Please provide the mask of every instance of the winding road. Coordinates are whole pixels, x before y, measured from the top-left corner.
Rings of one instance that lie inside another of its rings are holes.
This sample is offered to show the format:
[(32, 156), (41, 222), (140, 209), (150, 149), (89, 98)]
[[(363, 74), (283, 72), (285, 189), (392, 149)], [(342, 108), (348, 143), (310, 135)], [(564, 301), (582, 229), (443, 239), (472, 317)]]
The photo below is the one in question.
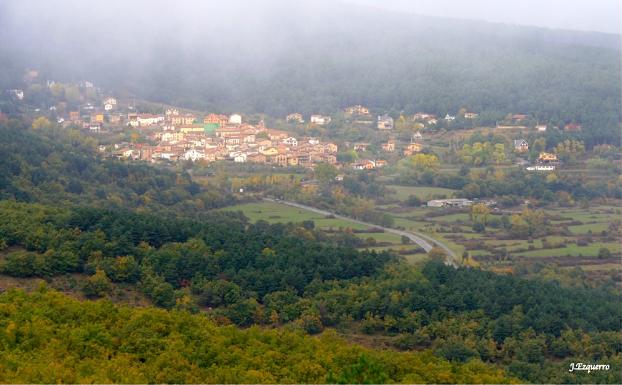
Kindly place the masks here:
[(447, 245), (428, 236), (417, 232), (409, 232), (386, 227), (362, 221), (328, 211), (305, 205), (294, 202), (268, 198), (264, 198), (265, 201), (291, 206), (326, 216), (333, 216), (336, 218), (371, 227), (382, 229), (386, 232), (406, 237), (423, 248), (426, 252), (430, 251), (433, 247), (441, 248), (447, 255), (447, 259), (445, 263), (454, 267), (457, 267), (458, 258), (455, 254)]

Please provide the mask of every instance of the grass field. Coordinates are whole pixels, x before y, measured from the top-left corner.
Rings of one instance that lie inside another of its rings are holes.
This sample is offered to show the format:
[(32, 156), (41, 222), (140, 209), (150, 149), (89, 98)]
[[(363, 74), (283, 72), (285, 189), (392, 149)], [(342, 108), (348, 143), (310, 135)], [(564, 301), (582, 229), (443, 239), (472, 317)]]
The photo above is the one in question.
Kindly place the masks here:
[(604, 247), (608, 249), (613, 253), (620, 253), (620, 245), (616, 243), (595, 243), (585, 246), (578, 246), (575, 244), (569, 244), (563, 248), (534, 250), (516, 253), (520, 255), (530, 257), (547, 257), (568, 256), (579, 257), (577, 256), (588, 257), (596, 257), (598, 254), (600, 249)]
[[(248, 217), (251, 222), (256, 222), (260, 220), (264, 220), (270, 223), (298, 223), (309, 220), (314, 222), (316, 227), (324, 230), (333, 229), (335, 230), (349, 228), (355, 230), (365, 230), (369, 227), (346, 220), (333, 218), (328, 218), (322, 215), (310, 211), (272, 202), (259, 202), (257, 203), (249, 203), (232, 206), (222, 209), (225, 211), (241, 211)], [(413, 244), (403, 245), (400, 236), (392, 233), (380, 232), (372, 233), (356, 233), (355, 235), (364, 240), (372, 237), (380, 246), (370, 248), (378, 251), (385, 250), (415, 249), (417, 245)], [(414, 262), (419, 260), (428, 256), (424, 253), (416, 253), (411, 255), (405, 255), (406, 260)]]
[(592, 223), (580, 225), (572, 226), (568, 226), (568, 229), (574, 234), (582, 234), (595, 233), (599, 233), (603, 231), (608, 229), (609, 223), (600, 222), (598, 223)]
[(325, 216), (305, 210), (281, 204), (270, 202), (261, 202), (257, 203), (249, 203), (232, 206), (222, 209), (228, 211), (241, 211), (248, 217), (251, 222), (256, 222), (260, 220), (264, 220), (270, 223), (289, 223), (287, 222), (297, 223), (308, 220), (314, 221), (315, 225), (320, 228), (331, 228), (335, 229), (342, 228), (349, 228), (357, 230), (363, 230), (368, 228), (366, 226), (345, 220), (333, 218), (326, 218)]

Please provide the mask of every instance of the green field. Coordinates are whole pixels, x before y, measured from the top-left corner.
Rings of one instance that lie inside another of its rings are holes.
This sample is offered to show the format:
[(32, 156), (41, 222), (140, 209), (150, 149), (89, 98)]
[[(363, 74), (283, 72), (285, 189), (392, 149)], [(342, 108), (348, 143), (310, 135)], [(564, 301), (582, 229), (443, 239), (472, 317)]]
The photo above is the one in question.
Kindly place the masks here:
[(567, 247), (552, 249), (543, 249), (517, 253), (520, 255), (530, 257), (548, 257), (567, 256), (580, 257), (578, 256), (587, 257), (596, 257), (598, 254), (600, 249), (604, 247), (608, 249), (613, 253), (620, 253), (620, 245), (616, 243), (595, 243), (587, 246), (578, 246), (575, 244), (568, 244)]
[[(348, 228), (354, 230), (365, 230), (369, 227), (357, 223), (346, 220), (334, 218), (328, 218), (322, 215), (310, 211), (272, 202), (260, 202), (256, 203), (249, 203), (232, 206), (222, 209), (226, 211), (241, 211), (248, 217), (251, 222), (256, 222), (260, 220), (264, 220), (270, 223), (298, 223), (309, 220), (314, 222), (316, 227), (325, 230), (331, 229), (335, 230)], [(385, 245), (383, 249), (395, 248), (397, 246), (402, 246), (401, 237), (393, 233), (379, 232), (373, 233), (356, 233), (355, 235), (364, 240), (371, 237), (377, 242)], [(412, 248), (417, 245), (406, 245)]]
[(232, 206), (222, 209), (228, 211), (242, 211), (247, 218), (252, 222), (256, 222), (262, 220), (272, 223), (289, 223), (287, 222), (297, 223), (309, 220), (314, 221), (315, 225), (320, 228), (331, 228), (335, 229), (342, 228), (349, 228), (359, 230), (367, 229), (367, 226), (361, 225), (350, 221), (334, 218), (327, 218), (324, 216), (310, 211), (272, 202), (260, 202), (256, 203), (249, 203)]
[(572, 226), (568, 226), (568, 229), (574, 234), (582, 234), (595, 233), (599, 233), (608, 229), (609, 223), (599, 222), (601, 223), (592, 223)]

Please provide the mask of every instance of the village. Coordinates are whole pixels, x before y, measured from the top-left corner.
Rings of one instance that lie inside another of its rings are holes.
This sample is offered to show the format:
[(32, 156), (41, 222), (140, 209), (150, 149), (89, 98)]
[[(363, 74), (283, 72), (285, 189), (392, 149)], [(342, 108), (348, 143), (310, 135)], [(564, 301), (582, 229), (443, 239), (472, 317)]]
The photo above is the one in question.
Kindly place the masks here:
[[(319, 163), (326, 163), (340, 168), (344, 167), (354, 170), (371, 170), (386, 166), (391, 158), (408, 157), (425, 151), (423, 132), (433, 129), (440, 123), (451, 124), (456, 120), (456, 116), (448, 114), (443, 118), (427, 113), (416, 113), (410, 119), (417, 128), (407, 141), (396, 139), (394, 118), (385, 113), (374, 119), (368, 108), (360, 105), (345, 107), (342, 112), (352, 124), (372, 127), (385, 138), (376, 151), (370, 152), (371, 142), (348, 142), (338, 143), (315, 136), (298, 136), (282, 129), (268, 128), (262, 119), (252, 124), (237, 113), (229, 115), (214, 113), (204, 115), (194, 112), (188, 112), (176, 107), (166, 108), (164, 113), (137, 112), (133, 105), (122, 106), (115, 97), (101, 98), (101, 104), (87, 103), (57, 119), (58, 123), (64, 126), (77, 126), (92, 134), (101, 134), (125, 127), (137, 130), (148, 141), (138, 142), (126, 141), (99, 146), (100, 152), (106, 157), (153, 162), (176, 162), (180, 161), (203, 162), (229, 161), (237, 163), (253, 163), (284, 167), (297, 166), (312, 168)], [(520, 114), (511, 114), (503, 121), (496, 124), (496, 130), (519, 129), (544, 133), (548, 125), (538, 123), (531, 127), (527, 127), (528, 116)], [(528, 171), (553, 171), (560, 163), (556, 154), (541, 151), (534, 165), (520, 158), (518, 163)], [(332, 120), (331, 116), (315, 114), (309, 117), (310, 126), (328, 126)], [(513, 152), (519, 156), (529, 151), (529, 142), (521, 138), (513, 140)], [(291, 113), (283, 120), (290, 125), (301, 125), (306, 122), (302, 113)], [(339, 161), (338, 154), (339, 147), (358, 155), (350, 161)], [(479, 118), (477, 113), (460, 110), (459, 119), (472, 120)], [(23, 90), (9, 90), (15, 98), (23, 98)], [(580, 125), (568, 124), (563, 130), (581, 130)]]
[[(174, 106), (165, 106), (143, 101), (137, 105), (135, 100), (117, 98), (102, 90), (89, 81), (65, 84), (48, 80), (42, 83), (37, 70), (28, 70), (24, 81), (32, 86), (28, 90), (8, 89), (3, 93), (15, 103), (25, 105), (35, 84), (41, 84), (40, 91), (46, 93), (46, 107), (30, 110), (32, 118), (45, 117), (65, 127), (79, 128), (86, 133), (104, 138), (119, 137), (111, 134), (130, 130), (132, 139), (117, 141), (100, 140), (99, 151), (105, 157), (157, 163), (167, 163), (184, 161), (208, 163), (220, 161), (261, 164), (277, 167), (297, 167), (314, 168), (315, 164), (326, 163), (343, 170), (371, 170), (381, 168), (420, 153), (427, 154), (439, 150), (431, 145), (433, 136), (437, 142), (453, 139), (439, 136), (443, 132), (451, 133), (470, 132), (460, 127), (484, 127), (495, 124), (490, 130), (503, 135), (512, 147), (502, 151), (511, 153), (514, 163), (529, 172), (552, 172), (561, 164), (557, 154), (542, 150), (534, 155), (525, 134), (544, 135), (548, 129), (570, 132), (581, 131), (581, 125), (571, 121), (561, 127), (543, 123), (526, 114), (510, 113), (502, 119), (494, 121), (482, 120), (479, 113), (463, 109), (440, 117), (432, 113), (419, 112), (409, 116), (379, 111), (374, 116), (369, 108), (361, 105), (348, 106), (331, 115), (312, 114), (307, 118), (297, 111), (280, 118), (270, 117), (268, 126), (262, 116), (246, 116), (242, 114), (203, 113)], [(358, 130), (361, 141), (347, 141), (340, 134), (326, 135), (345, 126)]]

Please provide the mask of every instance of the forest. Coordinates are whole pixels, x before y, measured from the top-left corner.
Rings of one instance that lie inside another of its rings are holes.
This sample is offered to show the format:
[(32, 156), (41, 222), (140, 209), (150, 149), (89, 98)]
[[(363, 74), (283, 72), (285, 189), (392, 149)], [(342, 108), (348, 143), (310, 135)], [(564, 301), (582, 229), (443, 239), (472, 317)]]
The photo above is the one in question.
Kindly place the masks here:
[(71, 205), (83, 203), (107, 207), (120, 207), (183, 213), (190, 216), (198, 210), (224, 206), (233, 202), (231, 195), (213, 186), (208, 190), (193, 181), (187, 173), (179, 173), (138, 164), (103, 159), (96, 154), (96, 143), (94, 139), (86, 137), (77, 130), (65, 130), (52, 125), (34, 130), (24, 120), (13, 119), (0, 122), (1, 137), (0, 142), (0, 198), (29, 202), (38, 202)]
[(461, 364), (440, 359), (429, 352), (402, 352), (373, 350), (350, 344), (332, 332), (315, 338), (294, 330), (251, 328), (242, 330), (231, 326), (219, 326), (203, 316), (182, 312), (170, 312), (152, 308), (133, 308), (115, 305), (109, 301), (79, 302), (42, 286), (33, 294), (15, 291), (0, 294), (0, 350), (3, 358), (0, 362), (0, 381), (7, 383), (244, 383), (500, 383), (517, 382), (492, 365), (476, 360)]
[[(559, 368), (568, 362), (601, 358), (617, 363), (620, 359), (620, 297), (609, 289), (571, 289), (553, 283), (499, 275), (469, 268), (456, 269), (434, 261), (428, 262), (422, 270), (410, 267), (391, 254), (356, 250), (338, 246), (303, 224), (246, 224), (243, 218), (205, 218), (199, 221), (164, 219), (154, 215), (86, 208), (56, 209), (36, 204), (2, 202), (0, 236), (4, 255), (0, 270), (4, 274), (19, 277), (37, 276), (46, 277), (78, 272), (89, 275), (81, 289), (88, 298), (107, 297), (113, 285), (136, 285), (156, 306), (194, 313), (203, 311), (216, 322), (244, 327), (255, 325), (273, 327), (292, 325), (312, 335), (332, 329), (356, 330), (369, 335), (383, 334), (393, 338), (393, 347), (402, 350), (430, 349), (438, 356), (453, 362), (469, 362), (472, 358), (505, 366), (511, 375), (530, 381), (562, 381)], [(577, 341), (593, 340), (594, 344), (583, 345)]]
[[(433, 254), (427, 263), (413, 267), (393, 252), (355, 249), (354, 234), (323, 232), (311, 222), (270, 224), (261, 220), (251, 224), (243, 215), (211, 210), (233, 201), (223, 184), (195, 183), (187, 172), (100, 158), (94, 145), (71, 129), (35, 127), (14, 120), (1, 123), (0, 275), (20, 279), (40, 278), (51, 283), (56, 277), (78, 278), (66, 294), (83, 299), (83, 303), (51, 291), (26, 294), (18, 290), (0, 294), (0, 350), (8, 359), (0, 365), (0, 375), (8, 381), (51, 381), (44, 370), (52, 364), (66, 381), (143, 381), (226, 382), (229, 377), (256, 382), (388, 382), (392, 381), (501, 382), (512, 379), (530, 382), (622, 382), (619, 370), (577, 375), (566, 372), (570, 362), (607, 362), (616, 369), (622, 364), (620, 293), (611, 287), (571, 288), (554, 282), (490, 273), (475, 268), (446, 266)], [(139, 291), (156, 308), (134, 309), (111, 303), (114, 291)], [(353, 334), (369, 342), (383, 340), (382, 349), (368, 350), (342, 342), (325, 342), (337, 333), (345, 338)], [(417, 179), (437, 163), (431, 155), (410, 159)], [(355, 179), (343, 184), (350, 190), (363, 189), (367, 195), (382, 195), (382, 191), (369, 188), (374, 179)], [(299, 368), (294, 362), (274, 363), (299, 340), (300, 361), (310, 368)], [(425, 377), (413, 369), (421, 362), (444, 367)], [(313, 361), (327, 352), (344, 350), (343, 359), (329, 354), (325, 361)], [(331, 179), (332, 169), (319, 167), (320, 179)], [(523, 182), (521, 189), (536, 189), (538, 180)], [(215, 350), (199, 347), (216, 337)], [(125, 324), (125, 319), (137, 319), (138, 324)], [(104, 366), (92, 366), (106, 356)], [(230, 350), (226, 335), (236, 347)], [(223, 372), (210, 370), (216, 364)]]

